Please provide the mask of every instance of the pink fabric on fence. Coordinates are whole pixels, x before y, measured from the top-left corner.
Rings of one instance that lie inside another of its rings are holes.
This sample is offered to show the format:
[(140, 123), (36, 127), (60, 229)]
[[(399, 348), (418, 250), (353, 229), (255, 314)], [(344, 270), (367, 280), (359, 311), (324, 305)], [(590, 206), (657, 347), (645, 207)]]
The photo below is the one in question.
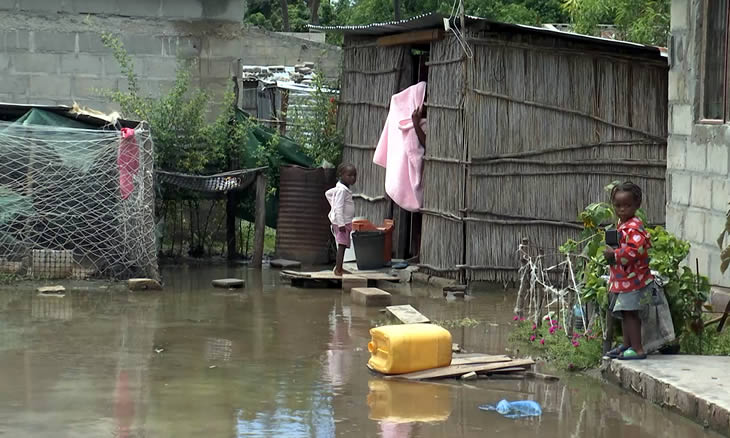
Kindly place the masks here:
[[(418, 211), (423, 205), (422, 173), (424, 150), (417, 137), (411, 118), (413, 111), (424, 103), (426, 88), (426, 82), (420, 82), (391, 97), (390, 110), (373, 158), (373, 162), (382, 167), (386, 168), (385, 187), (386, 192), (393, 201), (403, 209), (413, 212)], [(422, 124), (426, 125), (423, 119)]]
[(139, 169), (139, 149), (135, 137), (135, 133), (134, 129), (128, 128), (121, 128), (121, 134), (122, 138), (120, 143), (117, 162), (119, 171), (119, 182), (122, 199), (127, 199), (134, 190), (134, 177), (137, 173)]

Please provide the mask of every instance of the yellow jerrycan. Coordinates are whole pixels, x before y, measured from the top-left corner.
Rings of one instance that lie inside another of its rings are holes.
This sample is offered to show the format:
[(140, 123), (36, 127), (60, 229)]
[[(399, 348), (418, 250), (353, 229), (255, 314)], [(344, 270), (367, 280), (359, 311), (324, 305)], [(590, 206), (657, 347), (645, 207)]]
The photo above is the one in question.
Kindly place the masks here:
[(371, 369), (384, 374), (400, 374), (447, 366), (451, 364), (452, 354), (452, 338), (449, 331), (439, 326), (432, 324), (404, 324), (378, 327), (370, 330), (371, 340), (368, 345), (368, 349), (371, 355), (368, 365)]

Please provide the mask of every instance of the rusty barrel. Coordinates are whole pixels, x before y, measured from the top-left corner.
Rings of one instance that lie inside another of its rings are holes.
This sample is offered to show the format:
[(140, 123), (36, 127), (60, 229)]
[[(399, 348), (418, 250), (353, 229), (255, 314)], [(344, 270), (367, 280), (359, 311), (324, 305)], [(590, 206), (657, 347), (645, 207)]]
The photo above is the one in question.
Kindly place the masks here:
[(330, 262), (329, 242), (331, 237), (330, 224), (328, 217), (329, 205), (325, 197), (325, 191), (333, 187), (336, 182), (336, 169), (317, 168), (313, 169), (296, 166), (282, 166), (280, 170), (280, 198), (276, 240), (276, 253), (278, 257), (299, 261), (304, 264), (325, 264)]

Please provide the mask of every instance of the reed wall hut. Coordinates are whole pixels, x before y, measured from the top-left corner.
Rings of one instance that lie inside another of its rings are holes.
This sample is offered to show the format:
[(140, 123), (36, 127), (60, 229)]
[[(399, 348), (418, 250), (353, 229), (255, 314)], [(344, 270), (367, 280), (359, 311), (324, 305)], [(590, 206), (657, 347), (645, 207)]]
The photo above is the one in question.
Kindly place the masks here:
[[(612, 181), (630, 179), (645, 189), (644, 206), (652, 223), (664, 223), (667, 120), (667, 61), (658, 48), (526, 26), (497, 23), (474, 17), (465, 17), (461, 39), (445, 29), (443, 16), (430, 14), (399, 22), (347, 27), (317, 27), (322, 30), (345, 33), (339, 119), (344, 138), (343, 161), (355, 164), (359, 171), (355, 197), (356, 215), (375, 221), (393, 216), (399, 223), (395, 247), (402, 255), (418, 251), (417, 230), (421, 225), (420, 266), (429, 274), (469, 281), (513, 281), (519, 266), (516, 250), (523, 237), (549, 254), (582, 229), (576, 215), (589, 203), (607, 199), (602, 187)], [(427, 141), (424, 174), (424, 209), (410, 217), (387, 199), (384, 190), (385, 170), (372, 163), (374, 149), (384, 125), (391, 95), (421, 80), (427, 80)], [(459, 26), (460, 20), (451, 20), (450, 27)]]

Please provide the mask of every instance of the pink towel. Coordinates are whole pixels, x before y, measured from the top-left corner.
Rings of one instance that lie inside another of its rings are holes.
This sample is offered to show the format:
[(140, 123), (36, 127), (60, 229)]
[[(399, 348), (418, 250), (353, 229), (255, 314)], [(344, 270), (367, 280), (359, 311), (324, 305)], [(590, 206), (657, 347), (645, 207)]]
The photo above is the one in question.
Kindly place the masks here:
[(421, 184), (424, 150), (417, 137), (411, 118), (413, 111), (424, 103), (426, 88), (426, 82), (420, 82), (391, 97), (390, 110), (373, 158), (374, 163), (386, 169), (385, 186), (386, 193), (400, 207), (411, 212), (418, 211), (423, 205), (423, 190)]
[(139, 166), (139, 149), (135, 139), (135, 133), (133, 129), (129, 128), (121, 128), (122, 139), (120, 144), (117, 162), (119, 171), (119, 182), (122, 199), (127, 199), (134, 190), (134, 184), (133, 177), (137, 174)]

